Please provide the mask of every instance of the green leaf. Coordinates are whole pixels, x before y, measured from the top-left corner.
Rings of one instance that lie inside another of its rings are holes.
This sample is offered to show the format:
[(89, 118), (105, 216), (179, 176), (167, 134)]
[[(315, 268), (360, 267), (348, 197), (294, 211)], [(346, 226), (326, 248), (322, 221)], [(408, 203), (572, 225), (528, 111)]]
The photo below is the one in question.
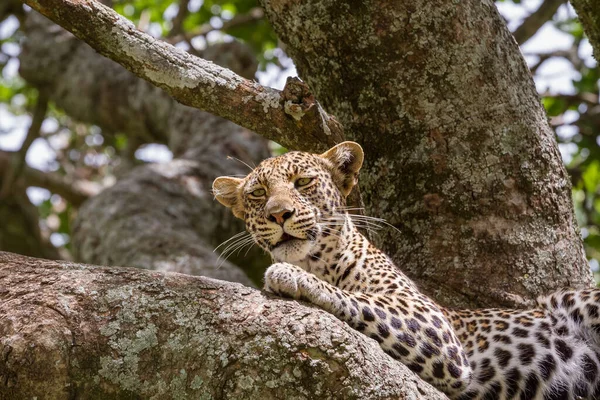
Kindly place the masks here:
[(589, 165), (582, 174), (583, 181), (586, 192), (593, 194), (595, 193), (599, 183), (600, 179), (600, 162), (597, 160), (593, 160)]

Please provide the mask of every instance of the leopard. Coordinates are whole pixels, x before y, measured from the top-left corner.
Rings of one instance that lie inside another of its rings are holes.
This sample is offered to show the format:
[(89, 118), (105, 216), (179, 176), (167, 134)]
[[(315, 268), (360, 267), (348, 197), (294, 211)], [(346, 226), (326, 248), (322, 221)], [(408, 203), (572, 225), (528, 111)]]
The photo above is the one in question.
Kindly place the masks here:
[(356, 219), (347, 205), (347, 197), (357, 183), (364, 156), (361, 146), (354, 142), (342, 142), (321, 154), (293, 151), (263, 161), (244, 177), (218, 177), (213, 183), (213, 192), (217, 201), (229, 208), (235, 217), (242, 219), (252, 240), (269, 254), (273, 261), (264, 274), (264, 290), (275, 295), (308, 302), (330, 313), (353, 328), (379, 343), (382, 350), (452, 399), (600, 399), (600, 289), (565, 289), (539, 298), (533, 309), (451, 309), (442, 306), (420, 291), (414, 282), (383, 252), (371, 243), (363, 232), (360, 218)]

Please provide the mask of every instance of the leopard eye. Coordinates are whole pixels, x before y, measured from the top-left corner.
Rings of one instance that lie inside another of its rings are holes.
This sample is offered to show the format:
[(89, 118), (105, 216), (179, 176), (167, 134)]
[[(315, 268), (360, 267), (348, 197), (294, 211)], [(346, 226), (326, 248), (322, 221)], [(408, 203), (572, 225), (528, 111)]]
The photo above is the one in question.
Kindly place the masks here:
[(295, 181), (295, 186), (298, 187), (306, 186), (307, 185), (313, 181), (313, 178), (300, 178)]
[(266, 194), (266, 190), (262, 188), (254, 190), (249, 194), (254, 197), (262, 197)]

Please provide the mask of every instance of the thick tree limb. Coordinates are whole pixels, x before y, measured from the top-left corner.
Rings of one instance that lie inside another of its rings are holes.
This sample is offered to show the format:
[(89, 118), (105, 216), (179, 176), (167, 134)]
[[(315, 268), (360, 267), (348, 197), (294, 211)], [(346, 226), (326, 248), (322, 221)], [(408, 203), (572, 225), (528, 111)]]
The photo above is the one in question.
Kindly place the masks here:
[(586, 33), (594, 50), (594, 55), (596, 60), (600, 60), (600, 3), (596, 0), (571, 0), (571, 3), (577, 12)]
[(513, 32), (513, 35), (518, 44), (521, 45), (531, 38), (549, 19), (550, 21), (561, 5), (567, 3), (567, 0), (544, 0), (538, 9), (525, 18), (521, 25)]
[(26, 4), (82, 39), (101, 54), (119, 63), (129, 70), (164, 90), (183, 104), (208, 111), (257, 132), (290, 148), (306, 150), (322, 150), (342, 140), (343, 136), (341, 125), (332, 117), (325, 113), (311, 95), (301, 99), (286, 97), (284, 92), (262, 86), (239, 76), (230, 71), (198, 58), (138, 30), (131, 23), (111, 9), (94, 0), (23, 0)]
[(275, 298), (237, 284), (171, 273), (161, 273), (128, 268), (107, 268), (34, 259), (0, 251), (0, 400), (16, 400), (36, 398), (50, 400), (80, 398), (91, 399), (123, 399), (127, 398), (168, 399), (185, 398), (245, 399), (384, 399), (445, 398), (403, 366), (383, 353), (376, 342), (367, 338), (325, 312), (299, 303)]

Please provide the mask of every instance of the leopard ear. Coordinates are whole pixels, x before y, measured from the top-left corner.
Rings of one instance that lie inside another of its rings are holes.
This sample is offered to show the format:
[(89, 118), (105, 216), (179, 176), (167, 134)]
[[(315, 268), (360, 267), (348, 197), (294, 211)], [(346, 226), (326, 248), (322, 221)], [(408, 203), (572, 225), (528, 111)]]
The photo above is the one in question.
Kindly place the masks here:
[(240, 189), (243, 179), (224, 176), (215, 179), (212, 186), (212, 190), (215, 197), (220, 203), (229, 208), (231, 208), (232, 212), (237, 218), (244, 219), (244, 211), (242, 202), (240, 196)]
[(332, 175), (335, 182), (344, 196), (347, 196), (358, 181), (358, 174), (363, 162), (364, 156), (363, 150), (358, 143), (348, 141), (338, 144), (319, 156), (329, 161), (333, 166)]

